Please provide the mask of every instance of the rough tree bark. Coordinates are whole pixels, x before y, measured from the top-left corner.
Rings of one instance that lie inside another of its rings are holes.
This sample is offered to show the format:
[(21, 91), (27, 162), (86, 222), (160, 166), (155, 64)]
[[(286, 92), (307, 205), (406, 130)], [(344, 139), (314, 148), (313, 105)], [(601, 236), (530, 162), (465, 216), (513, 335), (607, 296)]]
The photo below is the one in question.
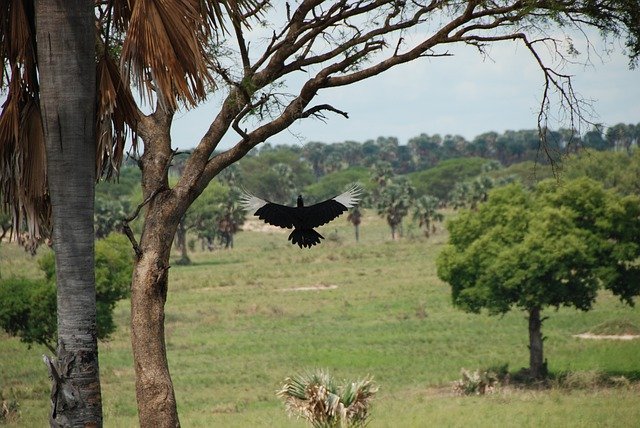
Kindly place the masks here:
[(131, 337), (136, 377), (136, 395), (140, 426), (156, 428), (180, 426), (173, 386), (168, 369), (164, 327), (164, 307), (167, 295), (169, 260), (172, 243), (180, 221), (187, 207), (180, 209), (173, 192), (169, 189), (167, 172), (173, 155), (171, 150), (169, 130), (173, 114), (159, 108), (155, 113), (144, 118), (140, 125), (140, 133), (145, 144), (145, 150), (141, 160), (143, 197), (147, 202), (144, 225), (139, 244), (134, 244), (137, 257), (135, 262), (131, 290)]
[(102, 426), (101, 397), (98, 360), (94, 267), (94, 236), (93, 221), (95, 170), (94, 108), (95, 102), (95, 43), (94, 2), (85, 0), (41, 0), (36, 2), (37, 53), (39, 70), (41, 105), (46, 144), (48, 179), (52, 211), (52, 237), (56, 261), (57, 291), (58, 339), (57, 361), (48, 363), (53, 380), (52, 395), (51, 426)]

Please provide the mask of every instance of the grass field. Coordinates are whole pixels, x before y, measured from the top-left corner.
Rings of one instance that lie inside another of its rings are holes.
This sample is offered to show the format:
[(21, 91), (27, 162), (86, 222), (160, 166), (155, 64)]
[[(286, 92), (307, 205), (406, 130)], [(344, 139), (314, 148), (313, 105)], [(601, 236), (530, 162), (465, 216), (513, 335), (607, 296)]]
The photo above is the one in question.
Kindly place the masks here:
[[(183, 427), (302, 427), (305, 422), (287, 417), (275, 393), (285, 376), (313, 368), (325, 368), (341, 380), (373, 375), (380, 388), (375, 400), (370, 427), (477, 426), (594, 426), (628, 427), (640, 425), (640, 341), (585, 340), (572, 337), (608, 323), (640, 324), (640, 309), (625, 306), (612, 296), (603, 292), (591, 313), (566, 308), (545, 311), (545, 355), (554, 376), (564, 373), (572, 380), (547, 389), (505, 389), (488, 396), (459, 397), (451, 394), (451, 382), (459, 378), (461, 367), (472, 369), (507, 363), (512, 372), (528, 364), (527, 327), (524, 313), (516, 310), (502, 317), (467, 314), (451, 306), (449, 288), (436, 277), (435, 257), (447, 238), (444, 230), (427, 240), (408, 224), (403, 239), (393, 242), (383, 221), (367, 213), (361, 228), (361, 243), (355, 244), (351, 226), (342, 217), (320, 232), (331, 238), (312, 250), (301, 250), (288, 244), (285, 232), (249, 231), (236, 235), (235, 250), (192, 253), (193, 265), (171, 267), (166, 322), (168, 354)], [(0, 333), (0, 391), (5, 399), (16, 399), (20, 405), (21, 416), (13, 426), (47, 426), (49, 383), (41, 356), (46, 349), (31, 348)], [(99, 344), (105, 427), (137, 426), (132, 360), (129, 338), (129, 301), (121, 301), (116, 309), (118, 329), (110, 341)], [(15, 274), (38, 275), (35, 261), (14, 246), (0, 245), (0, 271), (3, 277)], [(596, 380), (600, 374), (629, 378), (618, 386), (606, 387)]]

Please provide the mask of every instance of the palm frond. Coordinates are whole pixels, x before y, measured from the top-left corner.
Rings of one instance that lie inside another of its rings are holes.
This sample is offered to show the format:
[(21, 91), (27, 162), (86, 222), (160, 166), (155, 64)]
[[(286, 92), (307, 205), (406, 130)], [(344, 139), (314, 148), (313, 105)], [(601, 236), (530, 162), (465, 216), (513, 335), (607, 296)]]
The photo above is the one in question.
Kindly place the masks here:
[(132, 5), (128, 29), (124, 42), (121, 61), (127, 75), (139, 89), (146, 99), (150, 100), (154, 91), (163, 105), (172, 110), (177, 109), (177, 100), (184, 102), (188, 106), (194, 106), (206, 97), (206, 87), (213, 85), (213, 79), (209, 71), (209, 60), (205, 54), (205, 48), (208, 42), (203, 30), (203, 18), (200, 12), (200, 0), (174, 0), (170, 1), (152, 0), (135, 0)]
[(147, 102), (155, 95), (164, 106), (172, 110), (176, 110), (178, 102), (184, 103), (187, 107), (193, 107), (206, 98), (208, 89), (214, 87), (214, 80), (211, 71), (211, 60), (208, 54), (213, 37), (221, 31), (226, 31), (224, 26), (225, 18), (230, 16), (235, 25), (247, 25), (249, 18), (257, 16), (269, 3), (265, 1), (253, 0), (111, 0), (109, 4), (113, 11), (114, 24), (119, 31), (126, 34), (123, 45), (121, 61), (124, 76), (138, 88)]
[(378, 389), (370, 377), (338, 386), (329, 373), (322, 370), (295, 375), (286, 379), (282, 388), (276, 394), (285, 400), (285, 404), (288, 414), (302, 417), (312, 423), (316, 427), (361, 426), (365, 425), (369, 414), (370, 402)]
[(140, 114), (129, 87), (123, 83), (119, 70), (113, 59), (106, 53), (98, 60), (96, 81), (97, 89), (96, 128), (96, 155), (97, 177), (104, 176), (108, 178), (113, 174), (118, 172), (122, 161), (128, 128), (133, 134), (132, 139), (134, 152), (137, 140), (135, 132), (137, 124), (140, 119)]
[[(9, 92), (0, 117), (0, 190), (3, 208), (12, 214), (14, 225), (13, 229), (20, 243), (31, 248), (47, 234), (50, 215), (46, 177), (46, 153), (41, 114), (37, 99), (27, 91), (26, 86), (15, 66), (9, 86)], [(19, 234), (26, 227), (26, 235)]]
[(30, 92), (35, 93), (37, 89), (36, 59), (34, 29), (34, 18), (33, 3), (13, 0), (7, 2), (0, 13), (0, 52), (2, 64), (1, 86), (4, 86), (6, 74), (4, 68), (6, 60), (11, 69), (18, 66), (22, 75), (23, 84)]

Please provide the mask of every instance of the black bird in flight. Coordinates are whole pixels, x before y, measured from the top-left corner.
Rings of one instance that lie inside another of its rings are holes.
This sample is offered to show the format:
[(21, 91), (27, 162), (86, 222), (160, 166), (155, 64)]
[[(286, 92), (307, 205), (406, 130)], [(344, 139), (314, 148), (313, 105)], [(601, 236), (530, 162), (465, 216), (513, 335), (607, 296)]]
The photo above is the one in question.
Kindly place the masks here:
[(297, 199), (297, 207), (291, 207), (278, 204), (259, 198), (247, 192), (242, 197), (242, 203), (246, 210), (250, 211), (267, 223), (279, 227), (293, 229), (287, 240), (301, 247), (310, 247), (320, 243), (324, 237), (313, 229), (327, 223), (338, 217), (349, 208), (357, 205), (361, 191), (360, 186), (354, 185), (353, 187), (338, 196), (310, 206), (305, 206), (301, 194)]

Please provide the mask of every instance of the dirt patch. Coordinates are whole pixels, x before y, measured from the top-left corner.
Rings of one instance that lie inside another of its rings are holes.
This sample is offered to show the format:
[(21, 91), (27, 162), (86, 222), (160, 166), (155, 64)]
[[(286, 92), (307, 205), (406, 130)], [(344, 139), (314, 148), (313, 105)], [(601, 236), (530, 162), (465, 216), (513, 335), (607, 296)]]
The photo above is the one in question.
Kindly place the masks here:
[(280, 291), (310, 291), (327, 290), (331, 290), (336, 289), (339, 287), (337, 285), (323, 284), (318, 284), (320, 285), (309, 286), (305, 286), (290, 288), (280, 289)]
[(572, 336), (574, 337), (582, 339), (605, 340), (627, 340), (640, 339), (640, 335), (627, 334), (615, 335), (596, 334), (588, 333), (583, 333)]

